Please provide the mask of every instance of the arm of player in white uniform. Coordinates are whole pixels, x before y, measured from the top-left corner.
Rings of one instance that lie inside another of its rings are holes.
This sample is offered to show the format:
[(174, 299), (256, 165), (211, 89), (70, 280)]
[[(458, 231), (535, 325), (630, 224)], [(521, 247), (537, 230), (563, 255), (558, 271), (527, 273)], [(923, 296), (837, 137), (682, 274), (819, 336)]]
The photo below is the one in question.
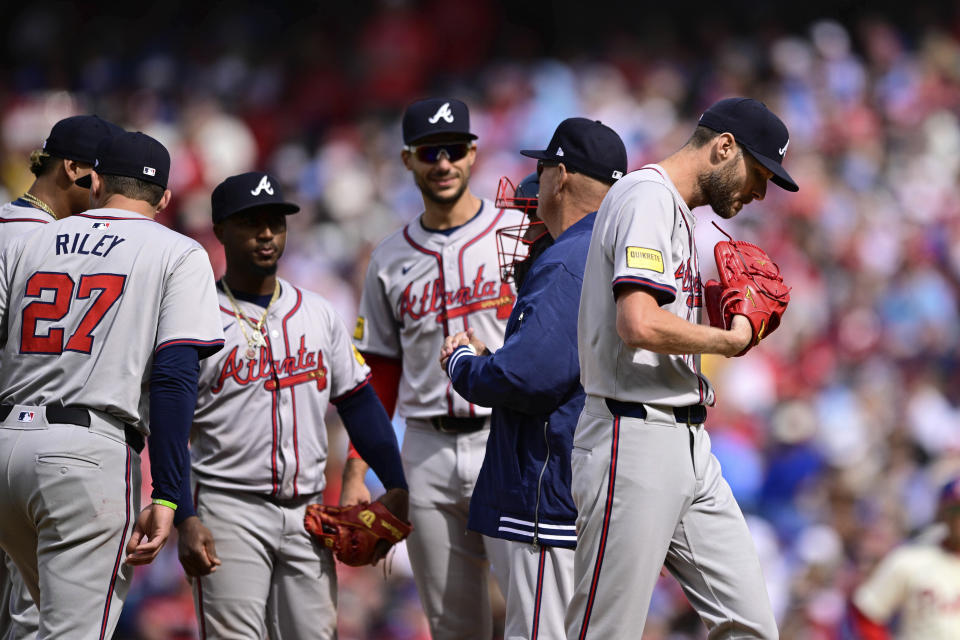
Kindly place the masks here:
[(628, 347), (666, 354), (689, 354), (714, 353), (730, 357), (739, 354), (752, 339), (752, 331), (748, 320), (743, 316), (735, 316), (730, 330), (719, 329), (705, 325), (691, 323), (660, 307), (654, 295), (642, 286), (620, 285), (617, 294), (617, 317), (616, 324), (618, 335)]
[(909, 573), (912, 567), (905, 552), (905, 547), (894, 551), (880, 562), (865, 582), (856, 589), (852, 597), (853, 604), (861, 613), (874, 622), (886, 624), (903, 605), (908, 596), (907, 586)]

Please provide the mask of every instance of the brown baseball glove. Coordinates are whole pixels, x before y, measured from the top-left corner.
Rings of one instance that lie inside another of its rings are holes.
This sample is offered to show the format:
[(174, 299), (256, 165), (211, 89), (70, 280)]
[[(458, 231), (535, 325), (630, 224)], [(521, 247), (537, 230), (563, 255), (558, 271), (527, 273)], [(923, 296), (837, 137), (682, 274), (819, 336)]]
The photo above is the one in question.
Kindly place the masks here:
[(734, 315), (746, 316), (752, 328), (752, 339), (738, 355), (743, 355), (778, 327), (789, 302), (789, 288), (784, 283), (779, 268), (762, 248), (750, 243), (731, 240), (718, 242), (713, 250), (720, 280), (708, 280), (704, 286), (705, 303), (711, 326), (729, 330)]
[(413, 529), (412, 525), (404, 522), (395, 516), (379, 501), (346, 507), (311, 504), (307, 506), (304, 522), (307, 531), (335, 554), (338, 560), (349, 566), (360, 566), (375, 563), (386, 554), (390, 547), (407, 537)]

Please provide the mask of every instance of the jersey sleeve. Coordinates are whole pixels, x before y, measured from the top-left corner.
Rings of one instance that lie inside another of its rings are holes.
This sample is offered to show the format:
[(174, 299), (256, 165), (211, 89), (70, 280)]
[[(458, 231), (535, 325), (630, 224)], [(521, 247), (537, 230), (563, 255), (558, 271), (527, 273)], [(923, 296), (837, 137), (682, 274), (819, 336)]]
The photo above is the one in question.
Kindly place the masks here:
[(197, 245), (186, 252), (166, 278), (160, 308), (155, 349), (159, 350), (172, 345), (191, 345), (197, 348), (202, 359), (219, 351), (224, 346), (224, 338), (218, 312), (218, 301), (212, 271), (207, 254)]
[(360, 351), (400, 359), (402, 352), (397, 325), (380, 273), (376, 254), (371, 259), (366, 275), (353, 337), (354, 343)]
[(613, 223), (608, 228), (603, 244), (614, 265), (612, 286), (614, 290), (624, 285), (635, 285), (650, 290), (661, 306), (674, 300), (677, 294), (674, 275), (676, 266), (672, 264), (672, 229), (676, 216), (673, 196), (665, 185), (650, 181), (637, 183), (616, 206)]
[(339, 400), (345, 397), (370, 378), (370, 370), (357, 348), (351, 341), (346, 327), (341, 319), (332, 309), (328, 309), (331, 341), (327, 366), (330, 378), (330, 396), (332, 400)]
[(867, 580), (856, 589), (853, 596), (853, 603), (864, 615), (877, 622), (884, 623), (891, 619), (904, 603), (907, 593), (909, 572), (912, 566), (905, 547), (894, 551), (879, 564)]

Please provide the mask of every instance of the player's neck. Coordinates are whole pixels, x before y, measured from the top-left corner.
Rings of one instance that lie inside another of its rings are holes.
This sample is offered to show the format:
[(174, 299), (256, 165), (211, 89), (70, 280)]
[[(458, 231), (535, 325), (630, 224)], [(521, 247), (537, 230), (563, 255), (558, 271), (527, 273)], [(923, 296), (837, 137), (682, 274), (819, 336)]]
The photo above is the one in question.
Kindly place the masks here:
[(45, 178), (41, 177), (36, 180), (27, 192), (40, 200), (51, 208), (55, 213), (58, 219), (69, 216), (71, 212), (68, 200), (66, 194)]
[(666, 173), (689, 209), (693, 209), (706, 203), (706, 199), (699, 186), (700, 164), (694, 151), (684, 147), (658, 164)]
[(253, 295), (268, 295), (273, 293), (276, 286), (277, 278), (275, 274), (266, 275), (250, 273), (246, 273), (241, 270), (233, 268), (229, 264), (223, 278), (231, 290)]
[(156, 207), (143, 200), (137, 200), (118, 194), (111, 194), (99, 208), (111, 208), (120, 209), (140, 214), (151, 219), (155, 218), (158, 211)]
[(430, 229), (443, 230), (463, 225), (477, 214), (481, 203), (480, 199), (473, 195), (467, 188), (456, 202), (448, 204), (441, 204), (425, 198), (424, 202), (425, 208), (421, 220), (424, 226)]

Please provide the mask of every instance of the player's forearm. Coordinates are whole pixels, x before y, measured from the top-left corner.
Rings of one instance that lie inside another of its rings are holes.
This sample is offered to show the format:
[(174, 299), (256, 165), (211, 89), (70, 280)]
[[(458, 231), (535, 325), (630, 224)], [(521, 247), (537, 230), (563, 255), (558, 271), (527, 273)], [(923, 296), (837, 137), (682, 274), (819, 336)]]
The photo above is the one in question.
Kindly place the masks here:
[[(633, 349), (643, 349), (662, 354), (692, 354), (713, 353), (730, 356), (740, 353), (750, 339), (749, 325), (746, 334), (741, 323), (736, 322), (730, 331), (689, 322), (650, 302), (652, 298), (647, 293), (636, 292), (620, 296), (617, 305), (617, 333), (626, 345)], [(647, 296), (649, 301), (640, 297)]]
[(150, 415), (151, 433), (148, 440), (153, 486), (152, 497), (177, 504), (181, 500), (184, 474), (189, 466), (188, 444), (189, 433), (196, 401), (199, 364), (197, 350), (191, 346), (170, 346), (156, 353), (151, 373), (150, 390)]
[(386, 488), (408, 488), (403, 472), (397, 440), (388, 416), (370, 385), (365, 385), (345, 399), (335, 403), (352, 443), (365, 462), (369, 464)]
[(550, 345), (538, 344), (539, 355), (510, 353), (512, 345), (508, 344), (492, 355), (476, 356), (471, 352), (458, 349), (448, 361), (447, 372), (453, 387), (461, 396), (470, 402), (481, 406), (507, 408), (520, 412), (533, 414), (546, 412), (556, 408), (560, 398), (579, 380), (579, 367), (574, 367), (574, 375), (564, 375), (571, 368), (568, 363), (554, 361), (550, 356), (563, 355), (563, 351), (552, 351)]

